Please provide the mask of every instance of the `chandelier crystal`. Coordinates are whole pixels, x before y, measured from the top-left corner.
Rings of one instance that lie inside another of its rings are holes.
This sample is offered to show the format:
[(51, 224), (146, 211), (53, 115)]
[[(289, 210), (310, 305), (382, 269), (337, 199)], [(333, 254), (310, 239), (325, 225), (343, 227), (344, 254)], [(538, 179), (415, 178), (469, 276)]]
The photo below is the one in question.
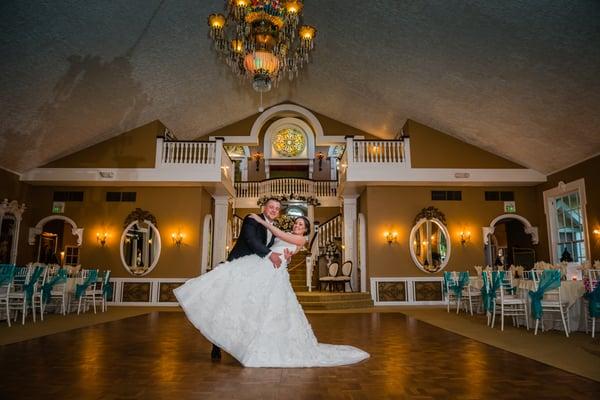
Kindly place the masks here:
[(312, 25), (301, 25), (303, 0), (225, 0), (227, 15), (219, 14), (212, 14), (208, 17), (209, 35), (217, 52), (240, 78), (250, 78), (254, 89), (259, 92), (267, 92), (286, 75), (291, 80), (298, 75), (298, 71), (309, 62), (309, 54), (313, 49), (316, 30)]

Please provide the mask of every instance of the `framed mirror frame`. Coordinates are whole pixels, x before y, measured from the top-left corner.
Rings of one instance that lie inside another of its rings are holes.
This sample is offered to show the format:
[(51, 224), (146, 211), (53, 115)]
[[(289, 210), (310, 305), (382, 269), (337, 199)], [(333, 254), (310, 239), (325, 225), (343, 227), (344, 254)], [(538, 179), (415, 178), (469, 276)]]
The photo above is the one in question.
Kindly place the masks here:
[[(450, 235), (445, 223), (445, 216), (438, 210), (430, 206), (429, 208), (422, 210), (415, 219), (414, 224), (409, 236), (409, 249), (412, 260), (418, 268), (424, 272), (431, 274), (443, 271), (448, 264), (451, 256), (451, 248), (452, 248)], [(427, 223), (428, 221), (435, 224), (446, 237), (446, 258), (435, 271), (427, 270), (421, 263), (415, 250), (414, 245), (417, 232), (423, 223)]]
[(9, 251), (9, 264), (16, 264), (17, 255), (20, 230), (20, 226), (22, 219), (22, 215), (26, 208), (24, 203), (21, 205), (15, 200), (9, 202), (8, 199), (4, 199), (0, 204), (0, 230), (4, 219), (8, 220), (13, 219), (12, 240)]
[[(161, 240), (160, 233), (156, 225), (151, 221), (146, 219), (142, 221), (136, 219), (128, 223), (125, 227), (121, 236), (119, 244), (119, 248), (121, 261), (124, 267), (131, 275), (136, 276), (142, 276), (146, 275), (152, 271), (156, 266), (160, 257), (162, 246)], [(131, 227), (139, 223), (146, 223), (150, 229), (154, 230), (155, 236), (152, 240), (156, 240), (156, 253), (149, 266), (143, 273), (135, 273), (128, 264), (125, 259), (124, 248), (124, 244), (126, 237), (127, 233)]]

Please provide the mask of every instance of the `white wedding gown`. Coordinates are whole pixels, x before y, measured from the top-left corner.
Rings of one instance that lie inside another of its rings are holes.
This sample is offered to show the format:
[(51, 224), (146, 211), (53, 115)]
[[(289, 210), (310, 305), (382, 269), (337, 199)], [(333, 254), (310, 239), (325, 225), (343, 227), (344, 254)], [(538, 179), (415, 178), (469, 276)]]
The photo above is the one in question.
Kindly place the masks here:
[[(192, 279), (173, 291), (190, 321), (210, 341), (234, 357), (246, 367), (319, 367), (336, 366), (356, 363), (369, 357), (368, 353), (351, 346), (322, 344), (318, 343), (310, 325), (292, 289), (285, 260), (279, 269), (275, 269), (269, 259), (252, 254), (220, 265), (208, 273)], [(296, 246), (277, 238), (270, 250), (283, 254), (285, 248), (294, 251)]]

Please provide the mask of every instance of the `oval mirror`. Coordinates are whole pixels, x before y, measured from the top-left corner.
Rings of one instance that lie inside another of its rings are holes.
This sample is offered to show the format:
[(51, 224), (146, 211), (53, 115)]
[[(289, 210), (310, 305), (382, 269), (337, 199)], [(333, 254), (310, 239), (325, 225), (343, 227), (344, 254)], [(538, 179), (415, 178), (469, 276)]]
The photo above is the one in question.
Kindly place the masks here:
[(142, 276), (147, 274), (153, 270), (157, 263), (161, 252), (161, 243), (159, 231), (153, 223), (147, 220), (141, 222), (134, 220), (125, 228), (121, 237), (120, 248), (121, 259), (124, 266), (132, 275), (138, 276)]
[(438, 272), (444, 269), (448, 263), (450, 257), (451, 245), (449, 234), (447, 229), (441, 221), (436, 218), (427, 219), (423, 218), (417, 221), (410, 234), (410, 252), (414, 262), (419, 268), (425, 272), (432, 273)]

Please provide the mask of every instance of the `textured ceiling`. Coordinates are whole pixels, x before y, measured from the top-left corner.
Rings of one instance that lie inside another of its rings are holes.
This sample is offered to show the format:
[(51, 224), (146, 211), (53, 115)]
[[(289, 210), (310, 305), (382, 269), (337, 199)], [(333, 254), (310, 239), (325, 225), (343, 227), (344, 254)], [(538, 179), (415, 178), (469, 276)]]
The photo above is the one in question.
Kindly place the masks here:
[[(288, 100), (381, 137), (393, 137), (408, 117), (542, 172), (552, 172), (600, 152), (600, 2), (595, 0), (481, 1), (330, 0), (305, 2), (305, 21), (318, 27), (315, 58), (297, 81), (284, 84), (264, 97), (265, 107)], [(22, 1), (1, 1), (0, 46), (2, 57), (0, 89), (0, 166), (17, 171), (26, 170), (158, 118), (180, 138), (194, 138), (257, 112), (258, 96), (245, 84), (240, 84), (210, 49), (206, 23), (207, 14), (224, 9), (222, 0)]]

